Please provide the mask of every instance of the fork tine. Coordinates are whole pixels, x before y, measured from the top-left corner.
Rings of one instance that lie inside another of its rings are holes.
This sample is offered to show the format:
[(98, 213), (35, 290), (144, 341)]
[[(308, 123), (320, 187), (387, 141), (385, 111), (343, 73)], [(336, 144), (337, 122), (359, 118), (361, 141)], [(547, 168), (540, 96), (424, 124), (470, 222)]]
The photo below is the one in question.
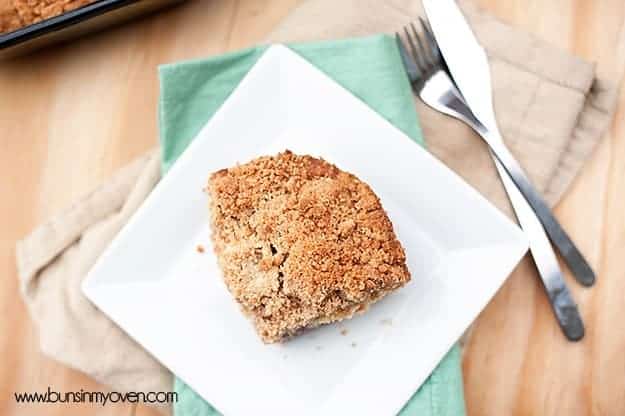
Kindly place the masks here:
[(401, 58), (403, 62), (407, 72), (410, 80), (413, 82), (422, 77), (422, 73), (415, 62), (414, 58), (410, 54), (406, 48), (405, 43), (401, 38), (400, 34), (397, 31), (395, 34), (396, 43), (397, 42)]
[(415, 44), (410, 34), (407, 29), (407, 27), (404, 27), (405, 36), (409, 44), (412, 53), (413, 59), (417, 65), (418, 68), (421, 73), (425, 73), (427, 69), (425, 64), (421, 61), (421, 58), (418, 52)]
[(432, 32), (428, 21), (427, 23), (423, 18), (419, 17), (419, 19), (421, 26), (426, 38), (430, 53), (435, 62), (441, 62), (441, 54), (434, 36)]
[(410, 26), (412, 30), (413, 35), (416, 40), (418, 47), (419, 51), (419, 55), (425, 67), (427, 68), (432, 66), (432, 62), (430, 61), (428, 52), (426, 52), (426, 50), (421, 39), (421, 37), (418, 33), (414, 24), (410, 22)]

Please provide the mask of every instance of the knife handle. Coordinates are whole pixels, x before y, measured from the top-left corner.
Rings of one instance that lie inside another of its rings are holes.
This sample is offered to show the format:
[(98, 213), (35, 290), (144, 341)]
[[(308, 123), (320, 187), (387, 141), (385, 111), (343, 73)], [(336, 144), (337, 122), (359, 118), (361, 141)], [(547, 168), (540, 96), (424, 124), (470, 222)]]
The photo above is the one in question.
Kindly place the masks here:
[[(530, 252), (538, 271), (556, 318), (566, 337), (570, 340), (576, 341), (582, 338), (584, 334), (584, 326), (576, 305), (567, 287), (556, 257), (548, 237), (541, 223), (535, 213), (510, 177), (507, 171), (491, 151), (491, 155), (494, 160), (520, 224), (529, 240)], [(434, 109), (455, 118), (462, 120), (487, 140), (484, 136), (486, 129), (482, 123), (474, 117), (459, 91), (451, 85), (435, 97), (419, 95), (423, 100)], [(446, 84), (452, 84), (446, 74)]]
[(529, 240), (529, 249), (546, 291), (558, 323), (566, 337), (572, 341), (577, 341), (584, 337), (584, 325), (577, 307), (566, 284), (554, 252), (547, 236), (541, 224), (532, 209), (517, 188), (505, 169), (491, 152), (494, 161), (519, 223)]
[(531, 183), (524, 171), (504, 143), (499, 132), (487, 129), (483, 127), (477, 132), (483, 137), (498, 160), (505, 169), (526, 200), (533, 209), (553, 243), (561, 254), (564, 260), (569, 267), (577, 281), (586, 286), (592, 286), (595, 281), (595, 274), (590, 266), (561, 225), (554, 216), (551, 210), (540, 194)]

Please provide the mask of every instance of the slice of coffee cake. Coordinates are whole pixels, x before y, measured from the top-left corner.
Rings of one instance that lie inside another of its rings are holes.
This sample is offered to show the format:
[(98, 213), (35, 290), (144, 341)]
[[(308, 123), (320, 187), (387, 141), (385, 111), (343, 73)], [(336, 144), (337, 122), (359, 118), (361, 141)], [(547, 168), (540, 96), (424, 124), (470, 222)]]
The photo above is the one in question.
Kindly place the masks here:
[(208, 182), (207, 191), (210, 198), (211, 225), (215, 252), (227, 286), (246, 314), (251, 317), (262, 340), (269, 343), (283, 340), (303, 329), (352, 317), (354, 313), (366, 310), (369, 305), (410, 280), (403, 249), (379, 200), (370, 187), (352, 175), (323, 160), (286, 151), (275, 156), (257, 158), (245, 164), (213, 173)]

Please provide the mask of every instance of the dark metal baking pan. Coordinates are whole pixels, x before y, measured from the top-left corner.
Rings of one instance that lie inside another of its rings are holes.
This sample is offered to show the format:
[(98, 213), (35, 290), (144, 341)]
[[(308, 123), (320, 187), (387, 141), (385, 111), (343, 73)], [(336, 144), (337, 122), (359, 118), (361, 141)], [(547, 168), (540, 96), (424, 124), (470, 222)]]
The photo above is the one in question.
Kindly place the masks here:
[(99, 0), (85, 6), (16, 30), (12, 32), (0, 34), (0, 59), (4, 59), (33, 51), (52, 44), (72, 39), (87, 33), (94, 32), (106, 27), (118, 24), (123, 22), (184, 0)]

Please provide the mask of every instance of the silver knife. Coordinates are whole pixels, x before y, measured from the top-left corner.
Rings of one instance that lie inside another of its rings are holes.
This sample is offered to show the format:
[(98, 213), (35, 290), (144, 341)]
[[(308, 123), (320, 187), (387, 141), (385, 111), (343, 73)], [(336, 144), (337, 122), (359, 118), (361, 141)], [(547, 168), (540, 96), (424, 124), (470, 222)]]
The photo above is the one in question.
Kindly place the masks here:
[(545, 230), (578, 281), (585, 286), (591, 286), (595, 280), (595, 274), (586, 260), (557, 220), (540, 194), (533, 186), (522, 168), (503, 142), (496, 120), (493, 107), (490, 69), (485, 51), (478, 42), (454, 0), (423, 0), (424, 7), (436, 39), (453, 79), (469, 107), (482, 126), (478, 132), (487, 143), (491, 150), (503, 167), (536, 214)]
[[(548, 238), (537, 217), (510, 178), (505, 170), (491, 153), (520, 224), (528, 237), (530, 252), (537, 268), (557, 320), (563, 332), (568, 339), (574, 341), (580, 340), (584, 335), (584, 325), (576, 305), (566, 284), (556, 257)], [(438, 79), (439, 92), (432, 95), (432, 86), (429, 90), (431, 94), (424, 94), (423, 86), (429, 81), (423, 82), (423, 72), (417, 68), (416, 57), (411, 58), (400, 38), (396, 35), (397, 44), (409, 79), (417, 95), (427, 104), (438, 111), (463, 121), (477, 131), (483, 128), (471, 111), (461, 94), (453, 84), (453, 82), (441, 60), (441, 55), (433, 35), (425, 22), (421, 21), (426, 40), (421, 42), (414, 36), (419, 44), (428, 43), (430, 50), (430, 56), (435, 60), (433, 72), (443, 71), (444, 75), (432, 75), (430, 80)]]

